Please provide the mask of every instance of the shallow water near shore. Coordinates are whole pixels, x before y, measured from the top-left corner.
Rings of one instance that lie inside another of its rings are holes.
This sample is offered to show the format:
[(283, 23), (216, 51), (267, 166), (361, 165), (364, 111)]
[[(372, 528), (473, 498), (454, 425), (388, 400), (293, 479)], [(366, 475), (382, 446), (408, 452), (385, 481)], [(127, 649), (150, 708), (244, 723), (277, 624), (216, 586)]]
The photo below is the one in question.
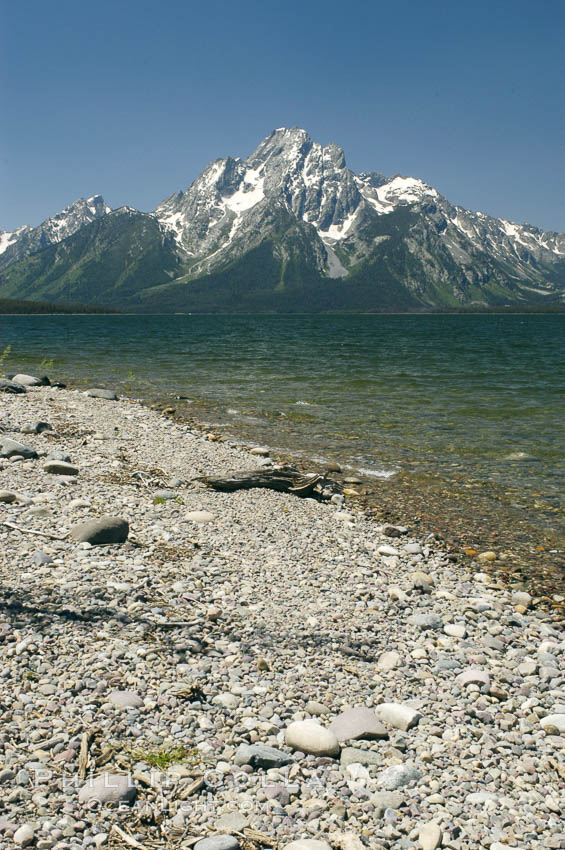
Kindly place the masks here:
[[(348, 471), (359, 470), (379, 512), (392, 516), (404, 506), (445, 533), (449, 524), (461, 523), (460, 540), (483, 545), (502, 533), (521, 540), (534, 560), (542, 557), (537, 550), (561, 549), (565, 524), (562, 496), (565, 482), (563, 316), (539, 315), (389, 315), (313, 316), (139, 315), (6, 316), (0, 318), (0, 350), (12, 346), (3, 369), (47, 373), (59, 379), (91, 381), (140, 397), (175, 398), (177, 413), (208, 422), (213, 430), (323, 462), (336, 458)], [(428, 495), (417, 506), (415, 492)], [(560, 551), (551, 559), (558, 564)]]

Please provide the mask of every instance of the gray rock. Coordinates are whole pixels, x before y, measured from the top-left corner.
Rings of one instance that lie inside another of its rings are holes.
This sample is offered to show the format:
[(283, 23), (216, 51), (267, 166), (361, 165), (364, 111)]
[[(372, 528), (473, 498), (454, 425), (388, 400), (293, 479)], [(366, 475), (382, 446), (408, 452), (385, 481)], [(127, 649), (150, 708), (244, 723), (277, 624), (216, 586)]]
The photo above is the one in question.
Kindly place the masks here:
[(156, 491), (153, 495), (153, 500), (161, 500), (168, 501), (176, 498), (177, 495), (174, 490), (166, 489), (161, 489)]
[(422, 825), (419, 830), (418, 837), (422, 850), (436, 850), (442, 844), (442, 832), (437, 823), (431, 821)]
[(373, 709), (365, 707), (357, 707), (345, 711), (333, 720), (329, 728), (335, 735), (338, 741), (365, 739), (367, 740), (387, 738), (389, 733), (378, 719)]
[(21, 384), (19, 384), (11, 380), (4, 378), (0, 378), (0, 392), (12, 394), (21, 394), (26, 392), (26, 388)]
[(392, 650), (383, 653), (379, 658), (377, 662), (377, 668), (382, 671), (389, 671), (399, 666), (402, 660), (401, 656), (396, 650)]
[(466, 803), (477, 805), (483, 805), (488, 802), (498, 802), (498, 797), (496, 794), (484, 791), (482, 792), (475, 792), (467, 795), (465, 799)]
[(382, 756), (375, 752), (353, 747), (346, 747), (342, 749), (340, 757), (340, 766), (344, 769), (351, 764), (356, 763), (366, 766), (377, 764), (382, 764), (383, 759)]
[(238, 840), (234, 837), (230, 835), (223, 835), (210, 836), (199, 841), (194, 845), (194, 850), (238, 850), (239, 846)]
[(34, 841), (35, 837), (35, 831), (30, 825), (26, 824), (17, 829), (13, 836), (14, 843), (22, 847), (26, 847)]
[(17, 455), (19, 455), (26, 459), (37, 459), (38, 455), (36, 451), (18, 442), (5, 437), (0, 437), (0, 457), (8, 458)]
[(248, 745), (242, 744), (235, 753), (234, 760), (235, 764), (240, 766), (245, 765), (250, 765), (254, 768), (270, 769), (284, 766), (293, 762), (294, 758), (290, 755), (270, 746), (259, 744)]
[(28, 434), (38, 434), (42, 433), (46, 431), (53, 431), (52, 426), (48, 423), (44, 421), (40, 421), (24, 425), (21, 429), (21, 433)]
[(305, 711), (310, 714), (314, 716), (322, 716), (327, 715), (331, 713), (329, 708), (322, 704), (318, 702), (314, 701), (309, 701), (305, 707)]
[(382, 792), (377, 792), (371, 796), (370, 801), (375, 807), (375, 814), (377, 818), (382, 818), (386, 809), (389, 808), (394, 810), (400, 808), (404, 802), (404, 797), (400, 794), (390, 791), (380, 791)]
[(190, 521), (200, 523), (206, 523), (214, 521), (216, 517), (213, 513), (207, 511), (201, 510), (195, 511), (190, 511), (185, 514), (185, 518)]
[(421, 772), (415, 766), (407, 764), (402, 764), (389, 767), (377, 776), (377, 784), (386, 790), (393, 791), (405, 786), (421, 778)]
[(483, 686), (490, 687), (490, 677), (487, 671), (473, 668), (463, 671), (455, 680), (460, 688), (466, 687), (472, 684), (476, 684), (482, 687)]
[(62, 450), (53, 450), (47, 455), (46, 460), (49, 461), (59, 461), (67, 463), (71, 463), (71, 456), (67, 453)]
[(127, 520), (115, 517), (104, 516), (98, 519), (90, 520), (71, 527), (69, 535), (75, 542), (87, 542), (93, 545), (99, 545), (121, 543), (126, 542), (129, 532), (129, 524)]
[(25, 374), (15, 374), (12, 379), (14, 383), (19, 384), (25, 387), (32, 387), (43, 386), (48, 385), (49, 381), (44, 378), (38, 378), (38, 377)]
[(540, 723), (543, 729), (550, 734), (554, 734), (565, 735), (565, 713), (555, 713), (547, 716), (541, 719)]
[(516, 606), (522, 606), (527, 609), (531, 606), (533, 598), (529, 593), (517, 591), (512, 594), (512, 604)]
[(326, 841), (315, 839), (307, 839), (303, 838), (291, 842), (283, 847), (282, 850), (331, 850), (330, 846)]
[(433, 629), (434, 630), (441, 629), (443, 626), (443, 622), (442, 617), (434, 613), (429, 613), (427, 614), (423, 613), (413, 615), (408, 618), (409, 623), (418, 627), (423, 630)]
[(4, 503), (9, 504), (14, 502), (17, 498), (16, 493), (6, 490), (0, 490), (0, 503)]
[(90, 803), (97, 802), (102, 805), (111, 802), (132, 802), (135, 798), (137, 794), (137, 788), (129, 775), (119, 774), (104, 773), (95, 777), (90, 777), (86, 783), (81, 788), (79, 792), (79, 801), (83, 803)]
[(137, 694), (133, 692), (125, 690), (117, 690), (109, 694), (109, 701), (117, 707), (128, 708), (138, 708), (143, 707), (144, 703), (142, 698)]
[(107, 400), (116, 401), (118, 400), (118, 395), (114, 391), (103, 388), (90, 388), (86, 393), (89, 397)]
[(226, 833), (240, 832), (250, 824), (247, 818), (238, 812), (230, 812), (221, 816), (215, 823), (215, 828)]
[(44, 464), (43, 468), (46, 473), (56, 475), (60, 475), (77, 476), (79, 473), (79, 468), (67, 462), (61, 461), (49, 460)]

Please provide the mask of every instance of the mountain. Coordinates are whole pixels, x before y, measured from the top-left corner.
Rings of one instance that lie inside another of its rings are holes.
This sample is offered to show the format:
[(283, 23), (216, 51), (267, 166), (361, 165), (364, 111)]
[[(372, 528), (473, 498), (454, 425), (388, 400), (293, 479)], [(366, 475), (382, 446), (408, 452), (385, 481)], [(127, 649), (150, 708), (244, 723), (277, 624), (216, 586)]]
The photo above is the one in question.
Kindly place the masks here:
[(456, 207), (421, 179), (398, 175), (389, 178), (377, 172), (355, 174), (347, 167), (343, 150), (333, 143), (323, 147), (298, 128), (280, 128), (272, 132), (247, 159), (229, 157), (213, 161), (188, 189), (171, 194), (150, 214), (127, 208), (110, 212), (100, 196), (79, 201), (36, 229), (25, 228), (0, 238), (7, 247), (0, 256), (0, 296), (80, 302), (151, 311), (278, 310), (283, 311), (419, 309), (437, 306), (562, 304), (565, 298), (565, 234), (544, 232), (528, 224), (519, 224)]
[(20, 260), (49, 246), (58, 243), (77, 232), (82, 227), (111, 211), (99, 194), (86, 199), (81, 198), (35, 228), (25, 225), (12, 232), (0, 232), (0, 269)]

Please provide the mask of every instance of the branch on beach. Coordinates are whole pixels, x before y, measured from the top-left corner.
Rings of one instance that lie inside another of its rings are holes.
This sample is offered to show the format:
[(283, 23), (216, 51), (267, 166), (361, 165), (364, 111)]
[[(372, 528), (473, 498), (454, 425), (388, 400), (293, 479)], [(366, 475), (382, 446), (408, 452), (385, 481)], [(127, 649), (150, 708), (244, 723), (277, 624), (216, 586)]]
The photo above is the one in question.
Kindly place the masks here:
[(7, 521), (3, 521), (2, 525), (13, 530), (19, 531), (24, 534), (29, 534), (43, 537), (57, 541), (62, 541), (66, 539), (69, 533), (62, 535), (54, 535), (50, 533), (24, 528)]
[(226, 492), (230, 492), (242, 489), (262, 488), (271, 489), (281, 492), (287, 492), (302, 497), (313, 496), (322, 499), (330, 499), (332, 495), (340, 493), (341, 489), (339, 484), (322, 473), (314, 473), (304, 474), (294, 467), (286, 465), (267, 469), (256, 468), (251, 470), (237, 471), (220, 478), (209, 476), (198, 477), (192, 480), (201, 482), (214, 489)]

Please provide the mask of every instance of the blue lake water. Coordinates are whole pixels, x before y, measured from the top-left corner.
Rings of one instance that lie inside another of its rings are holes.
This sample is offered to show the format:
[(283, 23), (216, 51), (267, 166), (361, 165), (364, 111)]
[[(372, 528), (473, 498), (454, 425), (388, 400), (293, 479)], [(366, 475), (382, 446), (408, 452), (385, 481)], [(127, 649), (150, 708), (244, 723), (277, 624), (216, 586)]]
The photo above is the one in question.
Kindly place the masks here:
[[(516, 503), (537, 501), (551, 510), (550, 523), (562, 523), (562, 498), (565, 480), (565, 315), (368, 315), (334, 316), (120, 315), (0, 316), (0, 351), (10, 344), (11, 352), (4, 364), (4, 371), (46, 372), (55, 378), (81, 380), (117, 388), (133, 395), (188, 396), (188, 401), (176, 403), (199, 419), (246, 439), (313, 457), (337, 459), (377, 480), (402, 475), (455, 475), (460, 480), (489, 482), (507, 489)], [(40, 366), (44, 357), (54, 364)]]

